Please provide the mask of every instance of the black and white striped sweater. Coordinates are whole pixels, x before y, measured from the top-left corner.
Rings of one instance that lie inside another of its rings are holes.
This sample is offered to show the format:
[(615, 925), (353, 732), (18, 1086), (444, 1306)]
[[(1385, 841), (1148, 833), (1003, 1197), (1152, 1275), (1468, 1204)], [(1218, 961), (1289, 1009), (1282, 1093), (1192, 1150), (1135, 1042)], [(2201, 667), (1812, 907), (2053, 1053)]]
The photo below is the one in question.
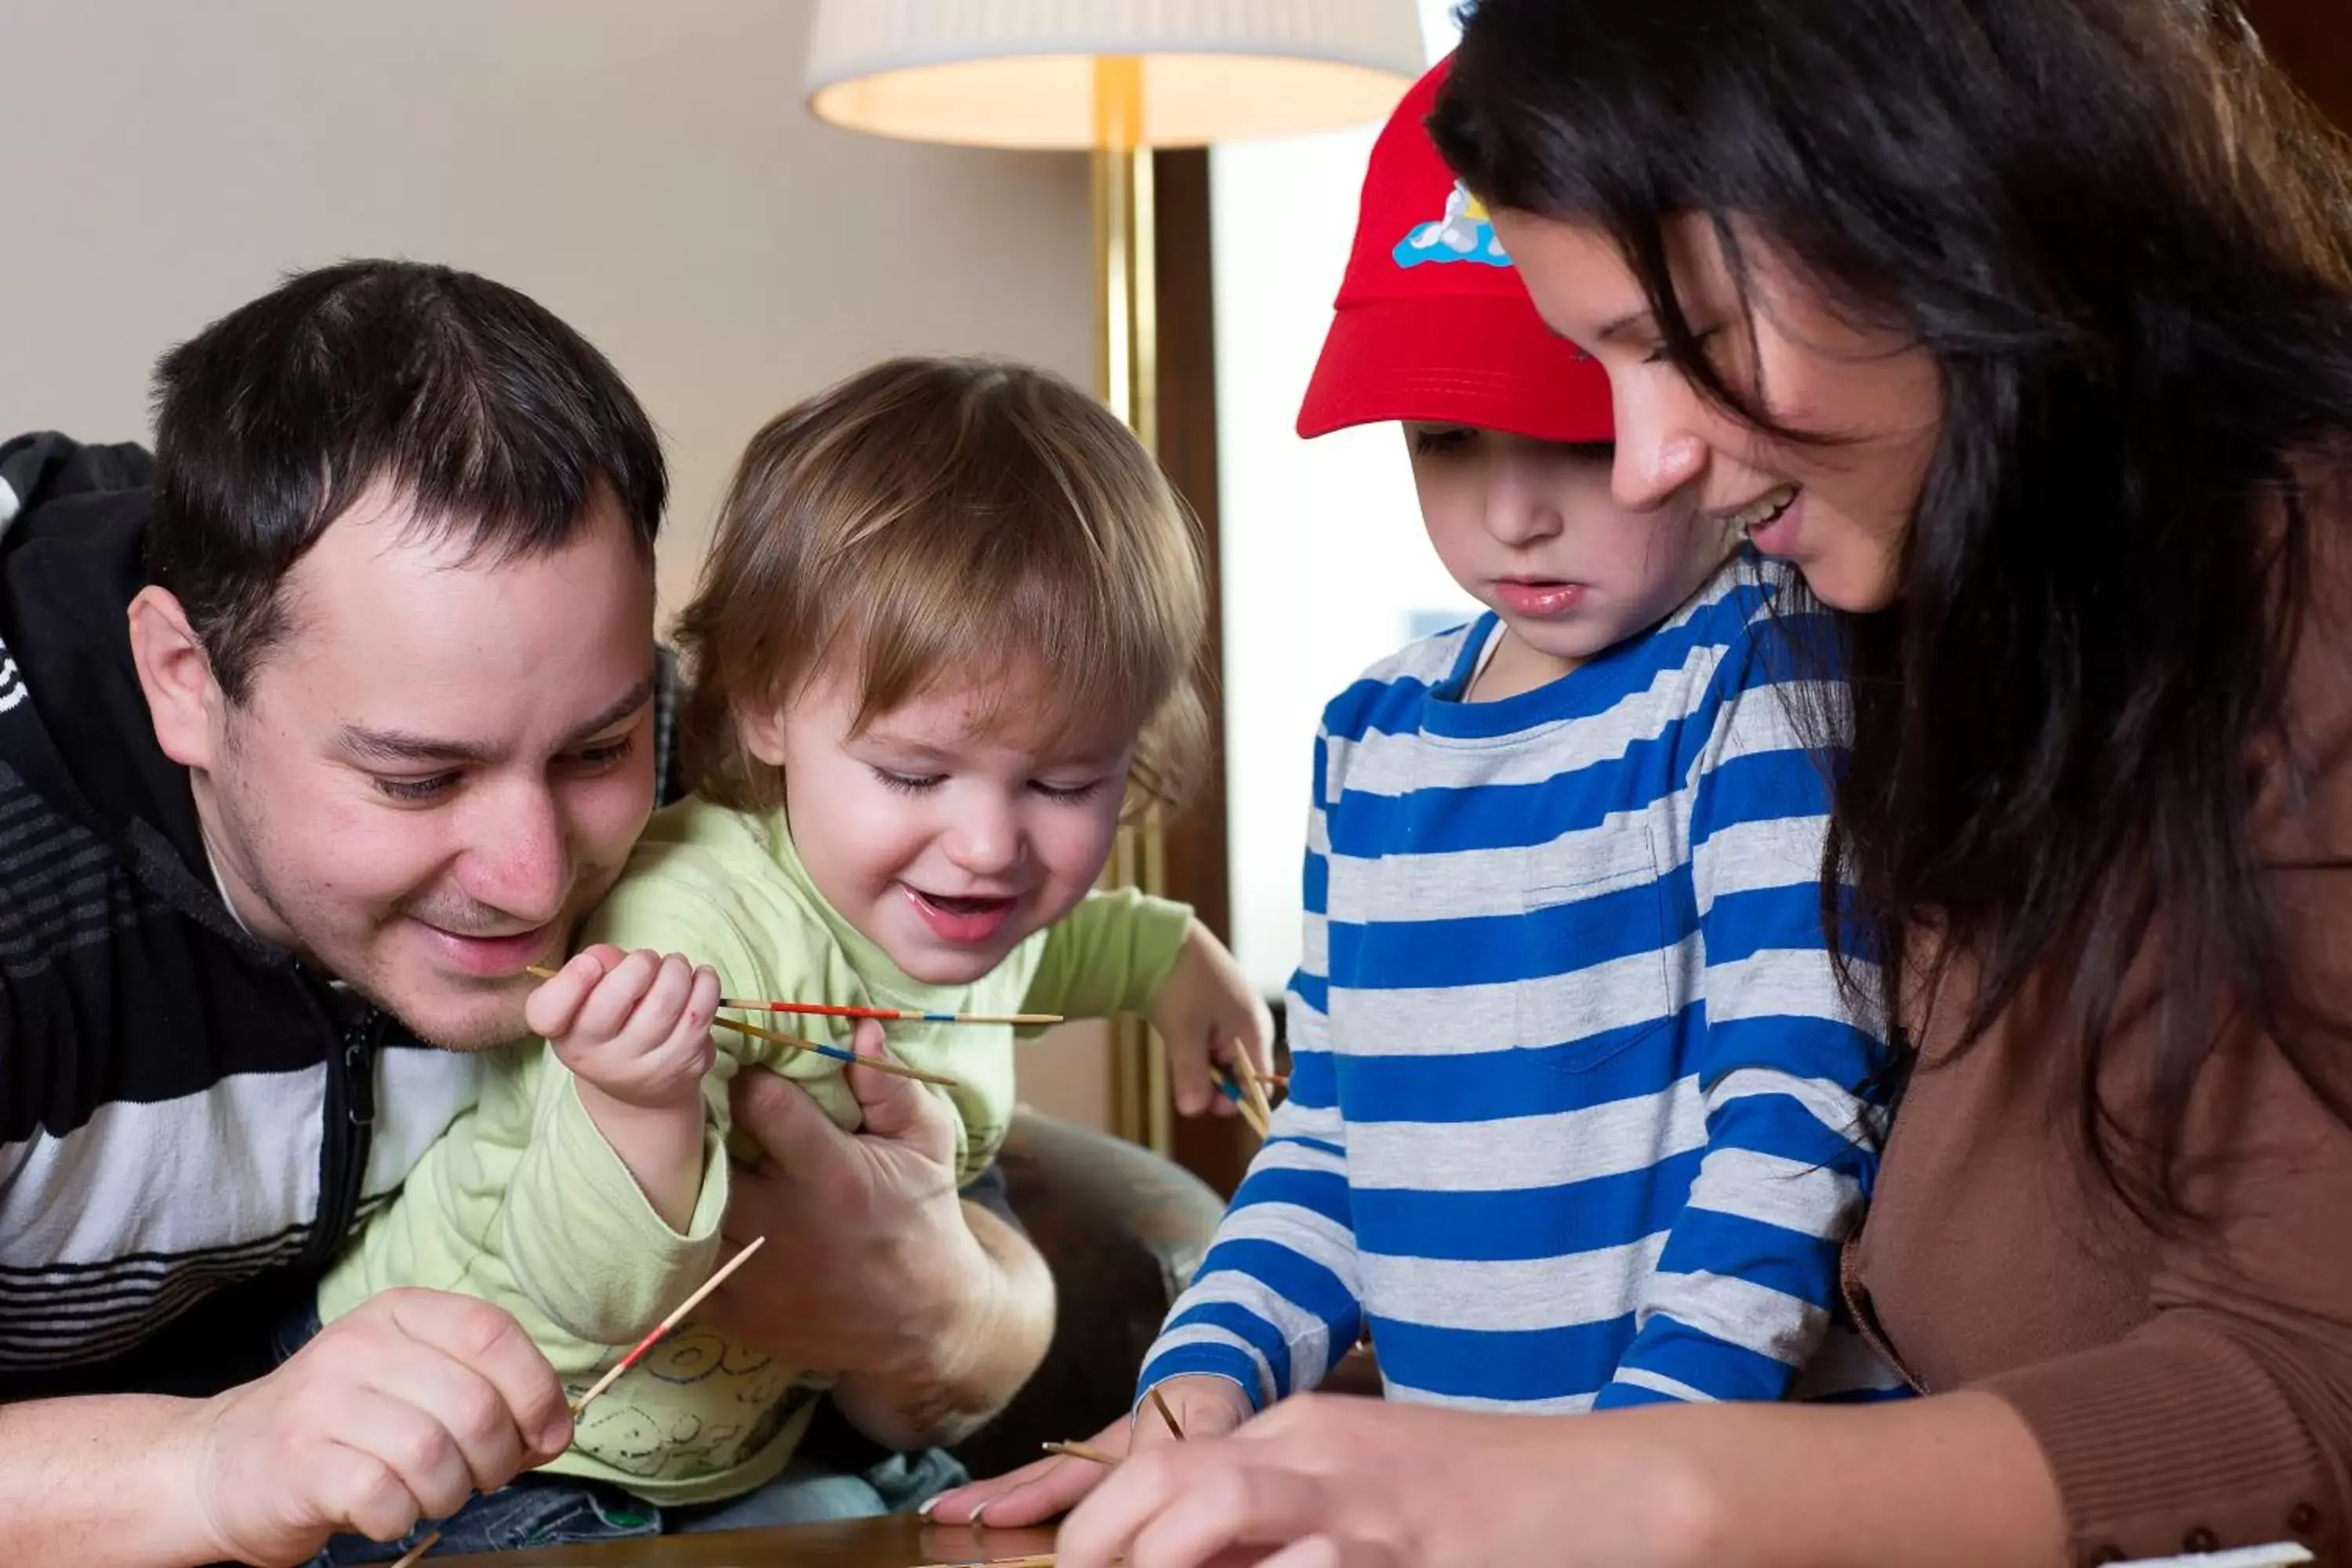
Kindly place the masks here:
[(396, 1022), (239, 928), (213, 884), (184, 771), (161, 753), (129, 654), (125, 608), (143, 582), (139, 545), (150, 505), (142, 452), (75, 446), (50, 437), (0, 446), (0, 1401), (79, 1391), (211, 1392), (266, 1369), (270, 1330), (299, 1302), (359, 1216), (394, 1190), (425, 1147), (475, 1095), (475, 1058), (423, 1047)]

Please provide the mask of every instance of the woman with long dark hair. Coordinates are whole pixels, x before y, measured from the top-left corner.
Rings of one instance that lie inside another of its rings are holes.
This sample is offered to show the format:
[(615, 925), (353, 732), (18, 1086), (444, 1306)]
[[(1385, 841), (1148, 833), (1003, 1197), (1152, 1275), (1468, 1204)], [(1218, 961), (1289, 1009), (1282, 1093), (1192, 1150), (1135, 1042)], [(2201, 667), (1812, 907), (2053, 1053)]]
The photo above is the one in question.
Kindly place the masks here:
[(1611, 372), (1621, 502), (1696, 499), (1796, 565), (1843, 623), (1853, 711), (1811, 716), (1845, 737), (1824, 886), (1857, 889), (1860, 919), (1839, 926), (1847, 984), (1882, 995), (1906, 1032), (1894, 1130), (1865, 1231), (1847, 1254), (1845, 1306), (1927, 1397), (1864, 1408), (1691, 1406), (1538, 1421), (1310, 1400), (1277, 1409), (1223, 1443), (1165, 1447), (1122, 1468), (1065, 1528), (1061, 1561), (1167, 1568), (1287, 1543), (1279, 1563), (2061, 1563), (2297, 1540), (2331, 1563), (2352, 1554), (2352, 184), (2345, 146), (2284, 89), (2229, 0), (1486, 0), (1473, 10), (1432, 131), (1494, 221), (1548, 321)]

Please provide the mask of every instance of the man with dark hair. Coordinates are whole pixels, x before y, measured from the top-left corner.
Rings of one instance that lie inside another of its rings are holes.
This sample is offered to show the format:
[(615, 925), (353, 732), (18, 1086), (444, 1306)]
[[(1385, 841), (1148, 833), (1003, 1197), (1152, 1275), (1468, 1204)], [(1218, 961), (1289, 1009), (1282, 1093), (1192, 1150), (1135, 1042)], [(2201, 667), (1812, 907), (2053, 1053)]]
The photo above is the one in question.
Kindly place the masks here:
[[(295, 277), (166, 356), (158, 374), (157, 456), (35, 437), (0, 447), (0, 1562), (299, 1562), (337, 1530), (392, 1538), (561, 1449), (571, 1430), (555, 1377), (513, 1321), (477, 1299), (418, 1290), (378, 1296), (271, 1371), (270, 1331), (307, 1301), (320, 1269), (475, 1093), (479, 1050), (520, 1037), (525, 964), (553, 959), (619, 871), (665, 777), (670, 684), (655, 648), (653, 552), (667, 483), (655, 431), (610, 363), (556, 318), (512, 289), (442, 267), (358, 261)], [(772, 1240), (716, 1310), (800, 1364), (838, 1368), (841, 1408), (893, 1448), (941, 1441), (1000, 1406), (1043, 1355), (1052, 1290), (1036, 1254), (991, 1209), (958, 1203), (938, 1113), (883, 1083), (864, 1135), (844, 1136), (762, 1073), (736, 1095), (743, 1125), (780, 1152), (740, 1183), (728, 1229)]]

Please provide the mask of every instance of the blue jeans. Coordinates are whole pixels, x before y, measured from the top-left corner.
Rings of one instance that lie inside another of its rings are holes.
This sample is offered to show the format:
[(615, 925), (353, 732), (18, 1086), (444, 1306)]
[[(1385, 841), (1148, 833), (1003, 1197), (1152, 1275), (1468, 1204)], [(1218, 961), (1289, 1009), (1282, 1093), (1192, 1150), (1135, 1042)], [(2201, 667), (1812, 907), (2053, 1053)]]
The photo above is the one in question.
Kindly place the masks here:
[[(910, 1510), (968, 1479), (961, 1466), (942, 1450), (893, 1456), (862, 1472), (843, 1472), (797, 1462), (767, 1486), (738, 1498), (691, 1507), (657, 1508), (601, 1483), (563, 1476), (528, 1475), (494, 1492), (476, 1496), (437, 1526), (443, 1534), (428, 1557), (552, 1547), (663, 1535), (688, 1534), (883, 1515)], [(311, 1568), (392, 1563), (437, 1525), (425, 1521), (400, 1541), (384, 1544), (354, 1535), (336, 1535), (311, 1562)]]
[[(970, 1479), (962, 1466), (945, 1451), (936, 1448), (910, 1454), (888, 1454), (856, 1468), (837, 1468), (814, 1458), (802, 1458), (768, 1484), (748, 1494), (707, 1504), (664, 1508), (642, 1501), (616, 1488), (580, 1478), (530, 1473), (492, 1492), (476, 1495), (446, 1520), (422, 1521), (400, 1541), (381, 1543), (358, 1535), (336, 1535), (311, 1561), (310, 1568), (336, 1568), (393, 1562), (437, 1527), (442, 1535), (428, 1557), (562, 1546), (653, 1536), (708, 1532), (884, 1515), (909, 1510)], [(315, 1310), (296, 1315), (276, 1335), (279, 1361), (289, 1356), (320, 1330)]]

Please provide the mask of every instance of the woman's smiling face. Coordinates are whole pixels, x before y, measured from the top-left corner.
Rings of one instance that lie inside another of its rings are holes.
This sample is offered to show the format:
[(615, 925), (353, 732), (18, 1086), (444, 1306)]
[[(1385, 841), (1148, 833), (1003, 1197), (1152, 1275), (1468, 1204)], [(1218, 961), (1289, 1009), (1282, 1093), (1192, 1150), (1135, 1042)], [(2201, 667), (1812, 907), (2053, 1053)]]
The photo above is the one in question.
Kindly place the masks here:
[(1708, 399), (1664, 356), (1663, 337), (1639, 281), (1607, 235), (1594, 226), (1500, 209), (1491, 218), (1548, 324), (1600, 362), (1611, 378), (1618, 437), (1612, 487), (1621, 506), (1651, 509), (1693, 496), (1700, 514), (1748, 533), (1760, 551), (1792, 562), (1824, 604), (1857, 613), (1885, 608), (1897, 595), (1903, 546), (1941, 429), (1944, 403), (1938, 369), (1927, 351), (1896, 333), (1853, 325), (1761, 247), (1749, 244), (1752, 345), (1733, 275), (1710, 223), (1699, 216), (1677, 219), (1668, 229), (1670, 258), (1682, 309), (1727, 382), (1787, 427), (1828, 438), (1821, 443), (1780, 441)]

